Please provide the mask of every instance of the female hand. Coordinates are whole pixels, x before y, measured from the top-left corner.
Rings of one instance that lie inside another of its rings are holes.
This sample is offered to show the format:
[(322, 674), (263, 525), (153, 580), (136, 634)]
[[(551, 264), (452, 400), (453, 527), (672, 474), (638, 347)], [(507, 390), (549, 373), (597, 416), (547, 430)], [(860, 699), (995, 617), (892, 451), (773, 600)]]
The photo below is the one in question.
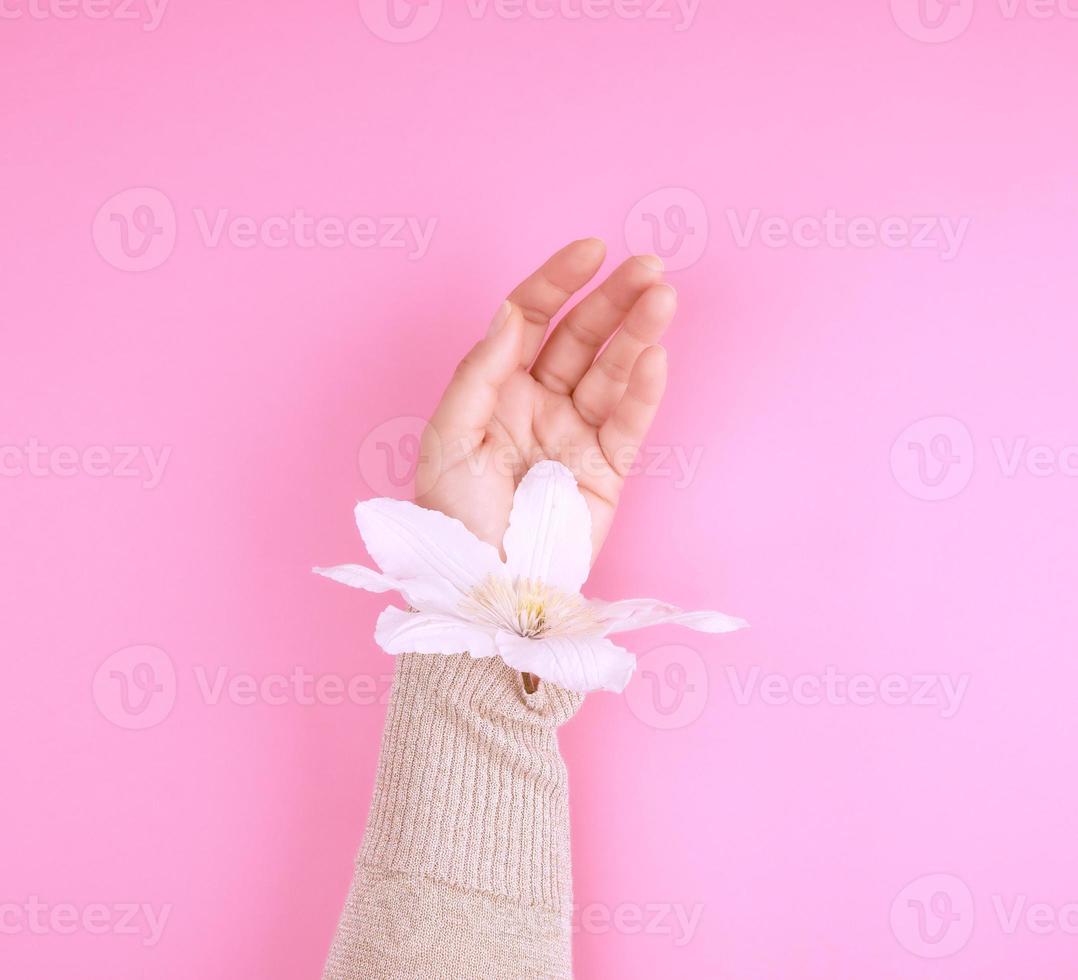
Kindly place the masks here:
[(656, 344), (674, 317), (677, 293), (661, 280), (662, 262), (654, 256), (630, 257), (563, 317), (544, 343), (552, 319), (571, 296), (593, 278), (605, 257), (605, 245), (598, 239), (584, 239), (565, 246), (513, 291), (493, 319), (487, 334), (460, 362), (423, 436), (416, 477), (417, 503), (461, 520), (475, 535), (499, 548), (508, 523), (515, 487), (530, 466), (544, 458), (560, 461), (572, 471), (590, 508), (594, 561), (610, 527), (624, 481), (661, 402), (666, 380), (666, 352)]

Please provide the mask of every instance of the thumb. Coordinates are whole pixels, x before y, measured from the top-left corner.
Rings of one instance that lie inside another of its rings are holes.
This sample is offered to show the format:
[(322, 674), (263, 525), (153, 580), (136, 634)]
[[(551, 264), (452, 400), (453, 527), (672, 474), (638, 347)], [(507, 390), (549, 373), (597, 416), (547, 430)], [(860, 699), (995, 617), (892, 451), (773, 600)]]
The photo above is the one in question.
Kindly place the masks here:
[(522, 352), (523, 332), (523, 318), (519, 308), (506, 300), (497, 311), (484, 337), (460, 361), (431, 419), (430, 426), (440, 442), (443, 464), (450, 465), (473, 452), (481, 443), (498, 401), (500, 387), (519, 366)]

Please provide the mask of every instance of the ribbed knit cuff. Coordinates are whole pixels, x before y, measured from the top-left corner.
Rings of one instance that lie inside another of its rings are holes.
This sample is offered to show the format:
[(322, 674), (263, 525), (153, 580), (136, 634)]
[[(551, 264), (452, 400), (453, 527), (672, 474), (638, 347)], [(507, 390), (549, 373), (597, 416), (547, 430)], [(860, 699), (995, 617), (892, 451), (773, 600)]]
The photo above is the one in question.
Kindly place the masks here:
[(520, 675), (497, 658), (473, 659), (469, 655), (399, 655), (382, 744), (380, 766), (359, 861), (367, 867), (432, 878), (462, 888), (508, 899), (517, 903), (567, 912), (572, 907), (567, 773), (557, 747), (556, 728), (579, 708), (582, 697), (543, 681), (535, 694), (526, 694)]

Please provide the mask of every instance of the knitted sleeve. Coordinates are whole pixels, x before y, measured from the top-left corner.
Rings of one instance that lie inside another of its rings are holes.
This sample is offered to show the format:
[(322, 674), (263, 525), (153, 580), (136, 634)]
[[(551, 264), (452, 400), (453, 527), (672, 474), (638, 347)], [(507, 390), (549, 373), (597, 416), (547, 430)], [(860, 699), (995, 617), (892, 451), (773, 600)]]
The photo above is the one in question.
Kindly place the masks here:
[(354, 876), (322, 980), (370, 980), (376, 978), (566, 978), (571, 976), (571, 887), (567, 774), (557, 746), (556, 727), (575, 713), (582, 697), (543, 681), (534, 695), (525, 692), (521, 676), (496, 658), (410, 654), (399, 656), (384, 731), (376, 785)]

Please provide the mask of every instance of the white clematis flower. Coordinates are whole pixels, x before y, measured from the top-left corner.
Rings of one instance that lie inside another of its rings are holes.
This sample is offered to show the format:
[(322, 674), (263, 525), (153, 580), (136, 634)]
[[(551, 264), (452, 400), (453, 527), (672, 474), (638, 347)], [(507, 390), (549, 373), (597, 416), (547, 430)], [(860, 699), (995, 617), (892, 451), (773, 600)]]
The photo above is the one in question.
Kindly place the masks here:
[(670, 622), (703, 632), (724, 633), (748, 626), (744, 620), (716, 612), (688, 612), (651, 598), (610, 602), (586, 599), (579, 593), (591, 569), (591, 514), (571, 472), (562, 463), (546, 460), (531, 468), (517, 487), (503, 545), (505, 562), (493, 546), (478, 539), (458, 520), (404, 501), (384, 497), (358, 503), (354, 515), (367, 550), (382, 572), (354, 564), (314, 570), (346, 585), (374, 592), (398, 591), (412, 608), (409, 612), (390, 605), (378, 617), (374, 639), (386, 653), (469, 654), (474, 657), (500, 656), (509, 666), (575, 691), (624, 690), (636, 664), (633, 655), (607, 638), (609, 634)]

